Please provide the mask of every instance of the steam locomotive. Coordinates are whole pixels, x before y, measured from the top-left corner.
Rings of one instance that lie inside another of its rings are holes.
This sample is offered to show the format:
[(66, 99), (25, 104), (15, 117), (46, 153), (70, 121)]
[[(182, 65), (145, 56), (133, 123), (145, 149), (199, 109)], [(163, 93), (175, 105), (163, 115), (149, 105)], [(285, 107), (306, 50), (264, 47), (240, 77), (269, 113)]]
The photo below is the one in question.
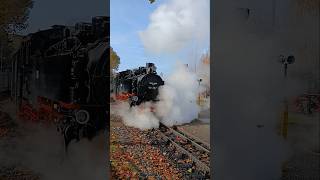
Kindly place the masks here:
[(107, 117), (110, 77), (108, 76), (109, 66), (109, 54), (110, 50), (109, 43), (109, 17), (102, 16), (92, 17), (92, 23), (77, 23), (73, 26), (54, 25), (49, 29), (36, 32), (28, 35), (24, 37), (21, 47), (14, 55), (16, 71), (13, 71), (15, 79), (15, 90), (19, 106), (19, 114), (21, 118), (38, 122), (45, 122), (53, 123), (57, 126), (57, 130), (62, 133), (67, 147), (71, 140), (83, 138), (92, 138), (105, 129), (107, 125)]
[(158, 101), (157, 97), (159, 92), (158, 91), (160, 86), (164, 85), (164, 82), (161, 77), (157, 74), (156, 70), (156, 66), (152, 63), (146, 63), (146, 67), (140, 67), (132, 70), (128, 70), (120, 72), (115, 75), (113, 86), (113, 92), (117, 100), (127, 100), (131, 107), (139, 105), (144, 102), (151, 101)]

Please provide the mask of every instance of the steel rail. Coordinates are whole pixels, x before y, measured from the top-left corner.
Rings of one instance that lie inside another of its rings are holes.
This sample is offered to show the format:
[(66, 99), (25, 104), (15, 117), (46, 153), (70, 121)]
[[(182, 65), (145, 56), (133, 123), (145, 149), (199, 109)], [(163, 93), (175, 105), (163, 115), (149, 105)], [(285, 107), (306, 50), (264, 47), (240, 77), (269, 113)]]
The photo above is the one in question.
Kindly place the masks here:
[[(191, 159), (195, 162), (196, 165), (199, 169), (200, 170), (210, 173), (210, 168), (208, 164), (202, 161), (197, 157), (187, 150), (181, 145), (173, 140), (173, 139), (169, 137), (164, 133), (160, 131), (159, 132), (159, 133), (164, 139), (169, 141), (181, 152), (185, 154)], [(165, 127), (167, 129), (175, 135), (181, 137), (186, 140), (192, 143), (196, 149), (205, 151), (209, 156), (210, 151), (197, 143), (178, 132), (166, 126), (161, 123), (160, 125), (161, 127)]]

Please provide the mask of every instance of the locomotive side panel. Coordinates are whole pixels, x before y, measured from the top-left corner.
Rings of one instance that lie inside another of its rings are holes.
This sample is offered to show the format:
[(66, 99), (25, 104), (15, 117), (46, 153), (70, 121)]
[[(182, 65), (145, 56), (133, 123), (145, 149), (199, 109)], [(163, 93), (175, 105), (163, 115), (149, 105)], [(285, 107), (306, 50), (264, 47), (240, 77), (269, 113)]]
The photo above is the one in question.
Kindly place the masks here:
[(89, 61), (87, 67), (88, 70), (90, 75), (90, 83), (91, 81), (90, 90), (90, 97), (89, 101), (94, 104), (98, 104), (102, 106), (107, 106), (108, 104), (108, 99), (109, 95), (108, 91), (110, 88), (110, 84), (109, 82), (110, 78), (108, 74), (110, 68), (109, 57), (110, 48), (108, 42), (101, 42), (97, 47), (93, 49), (88, 52)]
[(71, 64), (70, 55), (66, 55), (64, 56), (60, 56), (52, 57), (45, 59), (38, 59), (38, 61), (33, 68), (34, 70), (32, 73), (33, 81), (30, 82), (31, 86), (35, 88), (33, 92), (33, 98), (37, 96), (41, 96), (60, 101), (67, 102), (71, 102), (70, 91), (69, 89), (70, 85), (70, 74)]

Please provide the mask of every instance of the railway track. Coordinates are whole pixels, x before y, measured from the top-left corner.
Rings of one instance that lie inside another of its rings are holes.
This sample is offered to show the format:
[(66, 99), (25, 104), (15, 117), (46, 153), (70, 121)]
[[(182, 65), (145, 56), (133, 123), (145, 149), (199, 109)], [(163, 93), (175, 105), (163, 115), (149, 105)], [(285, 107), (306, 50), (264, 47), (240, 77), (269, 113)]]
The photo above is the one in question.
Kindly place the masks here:
[(183, 135), (187, 137), (189, 137), (187, 138), (199, 145), (205, 149), (210, 152), (210, 145), (202, 141), (197, 137), (189, 133), (180, 131), (176, 126), (175, 126), (171, 128)]
[(12, 166), (13, 167), (0, 167), (0, 179), (3, 180), (40, 180), (41, 178), (41, 176), (30, 170), (25, 168), (21, 168)]
[[(129, 145), (128, 147), (135, 144), (140, 144), (138, 147), (131, 147), (132, 154), (135, 154), (135, 160), (131, 159), (129, 163), (135, 171), (137, 176), (141, 179), (155, 178), (156, 179), (168, 179), (165, 177), (179, 177), (179, 179), (203, 180), (210, 179), (210, 150), (205, 145), (198, 141), (197, 141), (175, 128), (166, 127), (165, 125), (161, 124), (159, 128), (140, 132), (142, 136), (140, 137), (146, 140), (140, 142), (139, 137), (138, 141), (128, 145), (128, 136), (137, 137), (139, 136), (131, 129), (125, 126), (117, 130), (123, 131), (117, 133), (124, 137), (118, 140), (124, 146)], [(143, 151), (148, 151), (148, 156), (158, 159), (156, 162), (152, 161), (152, 162), (144, 158)], [(160, 155), (155, 156), (150, 154), (149, 150), (151, 150), (156, 148)], [(160, 156), (164, 157), (166, 162), (160, 166), (157, 162), (164, 162), (159, 160)], [(170, 174), (169, 167), (175, 169), (177, 174)], [(162, 172), (168, 172), (167, 176), (163, 176)], [(150, 148), (144, 149), (146, 148), (149, 143)], [(129, 152), (129, 149), (124, 150)], [(142, 150), (138, 149), (142, 148)]]
[[(119, 179), (124, 178), (121, 174), (127, 177), (144, 180), (145, 179), (181, 179), (178, 170), (174, 169), (174, 165), (169, 166), (169, 161), (162, 155), (160, 151), (156, 150), (150, 143), (149, 139), (145, 139), (145, 133), (125, 126), (119, 127), (113, 127), (117, 132), (118, 138), (111, 142), (111, 146), (118, 144), (120, 145), (120, 148), (114, 148), (117, 152), (121, 152), (122, 156), (115, 156), (114, 161), (111, 161), (111, 167), (116, 172), (116, 166), (122, 166), (125, 168), (117, 168), (118, 173), (114, 173), (112, 177), (115, 179)], [(121, 173), (121, 169), (124, 170)], [(149, 132), (153, 130), (149, 130)]]
[(169, 146), (171, 145), (171, 149), (179, 152), (182, 153), (182, 157), (184, 156), (184, 158), (179, 159), (188, 159), (192, 161), (191, 163), (187, 160), (185, 162), (185, 164), (189, 164), (189, 168), (192, 171), (188, 173), (196, 172), (194, 173), (198, 175), (198, 178), (203, 179), (209, 179), (210, 177), (210, 149), (207, 147), (202, 143), (194, 140), (178, 130), (177, 128), (172, 128), (168, 127), (163, 124), (160, 124), (159, 131), (158, 133), (160, 134), (162, 138), (166, 141), (166, 145)]

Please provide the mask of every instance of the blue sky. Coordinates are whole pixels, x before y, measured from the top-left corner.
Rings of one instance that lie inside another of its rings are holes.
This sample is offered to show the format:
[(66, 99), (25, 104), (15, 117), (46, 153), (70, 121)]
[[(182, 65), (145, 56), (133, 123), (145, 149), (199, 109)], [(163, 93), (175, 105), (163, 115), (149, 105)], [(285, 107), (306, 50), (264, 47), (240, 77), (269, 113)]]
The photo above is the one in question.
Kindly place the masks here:
[(145, 51), (142, 43), (139, 37), (138, 32), (144, 30), (147, 26), (149, 22), (149, 18), (150, 14), (154, 11), (159, 4), (158, 2), (150, 4), (148, 0), (111, 0), (110, 5), (111, 37), (111, 45), (112, 47), (120, 57), (121, 63), (119, 67), (119, 71), (129, 69), (135, 68), (140, 66), (144, 66), (146, 62), (151, 62), (155, 63), (158, 69), (158, 72), (166, 72), (170, 71), (170, 67), (166, 62), (169, 58), (164, 55), (156, 55), (150, 54)]
[[(140, 66), (144, 66), (146, 62), (153, 62), (157, 67), (158, 73), (168, 74), (174, 69), (177, 60), (183, 61), (183, 62), (191, 56), (195, 56), (195, 52), (198, 54), (201, 48), (196, 47), (192, 44), (188, 45), (190, 48), (185, 48), (177, 53), (168, 54), (153, 54), (144, 49), (143, 43), (140, 39), (139, 35), (139, 31), (145, 30), (150, 22), (149, 18), (153, 11), (162, 4), (168, 2), (168, 0), (159, 0), (152, 4), (150, 4), (148, 0), (111, 0), (110, 3), (111, 35), (111, 45), (112, 47), (120, 57), (120, 61), (119, 71), (135, 68)], [(196, 50), (193, 53), (192, 50)]]

